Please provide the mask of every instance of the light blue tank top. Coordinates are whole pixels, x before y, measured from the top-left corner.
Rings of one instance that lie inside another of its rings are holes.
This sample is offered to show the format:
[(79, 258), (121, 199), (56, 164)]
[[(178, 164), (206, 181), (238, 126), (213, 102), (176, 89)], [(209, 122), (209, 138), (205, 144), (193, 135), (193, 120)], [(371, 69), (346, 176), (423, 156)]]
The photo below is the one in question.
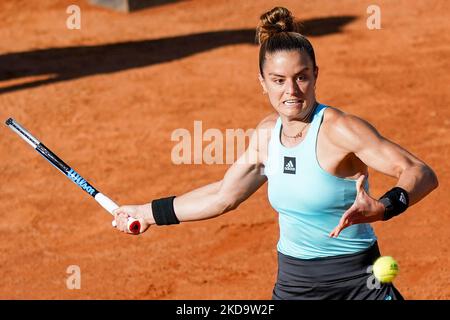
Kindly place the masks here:
[[(308, 259), (356, 253), (368, 248), (376, 241), (376, 237), (370, 224), (359, 224), (348, 227), (341, 232), (338, 238), (330, 238), (329, 233), (337, 226), (342, 215), (353, 203), (356, 197), (356, 180), (337, 177), (329, 173), (320, 167), (316, 155), (316, 147), (318, 132), (322, 122), (324, 110), (328, 107), (319, 103), (314, 112), (312, 122), (303, 141), (294, 147), (289, 148), (282, 145), (280, 140), (281, 128), (281, 121), (279, 117), (273, 129), (268, 150), (268, 158), (265, 164), (265, 173), (268, 179), (268, 197), (272, 206), (279, 214), (280, 237), (277, 246), (278, 251), (286, 255), (303, 259)], [(369, 188), (367, 178), (364, 187), (367, 193)]]

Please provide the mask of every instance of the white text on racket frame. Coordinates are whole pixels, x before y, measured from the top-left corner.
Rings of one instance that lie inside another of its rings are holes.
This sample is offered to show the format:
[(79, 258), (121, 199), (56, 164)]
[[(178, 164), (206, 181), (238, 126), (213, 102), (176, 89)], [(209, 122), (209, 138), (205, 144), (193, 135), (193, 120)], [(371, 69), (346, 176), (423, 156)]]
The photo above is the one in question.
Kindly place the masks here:
[(95, 191), (95, 189), (87, 183), (87, 181), (82, 178), (79, 174), (72, 169), (70, 169), (70, 170), (67, 174), (67, 175), (70, 179), (84, 190), (92, 196)]

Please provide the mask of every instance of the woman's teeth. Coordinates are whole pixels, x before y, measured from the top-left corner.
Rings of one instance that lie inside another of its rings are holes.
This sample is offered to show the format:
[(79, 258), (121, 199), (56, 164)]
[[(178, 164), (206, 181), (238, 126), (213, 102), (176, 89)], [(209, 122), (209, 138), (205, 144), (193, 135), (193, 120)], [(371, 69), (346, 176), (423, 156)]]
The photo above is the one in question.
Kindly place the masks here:
[(299, 99), (295, 99), (293, 100), (288, 100), (284, 102), (284, 104), (289, 105), (293, 105), (302, 103), (303, 101)]

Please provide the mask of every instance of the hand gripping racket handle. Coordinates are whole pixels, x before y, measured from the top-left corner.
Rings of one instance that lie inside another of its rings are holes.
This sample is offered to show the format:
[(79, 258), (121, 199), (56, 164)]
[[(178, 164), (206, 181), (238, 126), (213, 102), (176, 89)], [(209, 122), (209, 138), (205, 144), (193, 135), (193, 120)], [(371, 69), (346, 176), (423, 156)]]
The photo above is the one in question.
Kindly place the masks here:
[[(101, 193), (97, 193), (95, 197), (95, 200), (105, 209), (111, 214), (113, 215), (113, 210), (117, 209), (119, 207), (116, 203), (106, 196)], [(141, 231), (141, 225), (139, 220), (129, 217), (127, 221), (127, 227), (128, 231), (134, 234), (139, 234)], [(113, 227), (117, 227), (114, 219), (112, 222)]]

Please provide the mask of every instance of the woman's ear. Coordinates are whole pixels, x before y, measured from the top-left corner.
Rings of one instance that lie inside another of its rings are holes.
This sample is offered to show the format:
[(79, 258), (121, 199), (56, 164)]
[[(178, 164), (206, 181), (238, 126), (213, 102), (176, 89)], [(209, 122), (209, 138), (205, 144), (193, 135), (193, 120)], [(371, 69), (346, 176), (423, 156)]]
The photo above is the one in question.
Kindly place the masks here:
[(316, 83), (318, 78), (319, 72), (319, 68), (317, 65), (314, 70), (314, 88), (316, 88)]
[(258, 76), (260, 83), (263, 89), (263, 94), (266, 94), (267, 93), (266, 84), (265, 86), (265, 81), (262, 75), (259, 72)]

